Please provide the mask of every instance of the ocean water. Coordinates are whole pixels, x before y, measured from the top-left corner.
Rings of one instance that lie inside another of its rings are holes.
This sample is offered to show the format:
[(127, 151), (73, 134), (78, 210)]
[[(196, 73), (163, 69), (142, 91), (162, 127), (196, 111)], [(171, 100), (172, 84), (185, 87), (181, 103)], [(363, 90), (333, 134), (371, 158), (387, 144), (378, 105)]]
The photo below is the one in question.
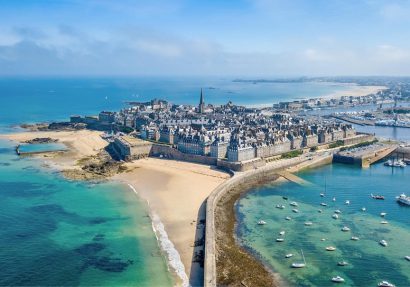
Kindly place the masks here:
[[(273, 270), (279, 273), (291, 286), (332, 286), (331, 278), (338, 275), (347, 280), (342, 286), (377, 286), (378, 281), (387, 280), (399, 286), (410, 286), (410, 262), (403, 258), (410, 255), (410, 207), (399, 205), (394, 198), (403, 192), (410, 193), (410, 167), (402, 169), (385, 167), (382, 163), (373, 165), (368, 169), (362, 169), (354, 166), (339, 164), (334, 164), (298, 173), (300, 177), (312, 183), (312, 185), (303, 187), (289, 182), (278, 183), (256, 188), (239, 200), (236, 206), (238, 220), (237, 235), (242, 244), (267, 264)], [(301, 249), (305, 257), (307, 266), (301, 269), (293, 269), (289, 266), (294, 262), (302, 262)], [(288, 204), (292, 201), (298, 202), (299, 213), (292, 213), (293, 207)], [(384, 195), (386, 200), (375, 200), (370, 197), (371, 193)], [(282, 230), (286, 232), (283, 242), (275, 242)], [(338, 219), (331, 218), (337, 208), (341, 211)], [(382, 247), (378, 242), (383, 239), (389, 243), (388, 247)], [(331, 252), (324, 250), (328, 246), (337, 247), (336, 251)], [(340, 261), (347, 261), (349, 265), (341, 267), (336, 264)], [(349, 226), (351, 232), (341, 232), (342, 226)], [(257, 225), (257, 221), (263, 219), (268, 223), (263, 226)], [(284, 204), (286, 209), (275, 208), (276, 204)], [(350, 240), (351, 236), (359, 236), (359, 241)], [(326, 197), (320, 197), (320, 193), (325, 191), (326, 181)], [(291, 253), (295, 255), (287, 260), (285, 255)], [(311, 227), (303, 224), (308, 221), (312, 221)], [(381, 211), (387, 213), (384, 219), (380, 215)], [(327, 207), (320, 206), (321, 201), (327, 203)], [(390, 224), (381, 224), (381, 220), (386, 220)], [(286, 221), (285, 216), (290, 216), (292, 220)], [(350, 205), (345, 204), (345, 200), (350, 200)], [(366, 208), (365, 212), (361, 211), (362, 206)], [(283, 195), (289, 199), (283, 200)], [(319, 214), (318, 209), (324, 210)]]
[(18, 125), (24, 122), (30, 123), (44, 121), (67, 120), (70, 115), (76, 114), (85, 115), (96, 114), (102, 110), (118, 110), (125, 106), (125, 101), (146, 101), (156, 98), (164, 99), (177, 104), (198, 104), (199, 100), (200, 89), (203, 88), (206, 103), (223, 104), (230, 100), (237, 104), (249, 105), (266, 104), (287, 100), (322, 96), (341, 91), (349, 91), (352, 85), (329, 83), (257, 83), (259, 84), (233, 82), (231, 78), (146, 78), (140, 77), (138, 78), (0, 78), (0, 126)]
[(60, 143), (38, 143), (34, 144), (21, 144), (19, 147), (19, 151), (22, 152), (41, 152), (58, 151), (62, 151), (67, 149), (67, 148), (64, 144)]
[(0, 286), (172, 286), (174, 281), (167, 269), (166, 261), (160, 249), (152, 228), (146, 205), (128, 187), (114, 183), (87, 183), (64, 180), (58, 173), (43, 167), (38, 160), (17, 157), (14, 152), (14, 143), (2, 140), (0, 146)]

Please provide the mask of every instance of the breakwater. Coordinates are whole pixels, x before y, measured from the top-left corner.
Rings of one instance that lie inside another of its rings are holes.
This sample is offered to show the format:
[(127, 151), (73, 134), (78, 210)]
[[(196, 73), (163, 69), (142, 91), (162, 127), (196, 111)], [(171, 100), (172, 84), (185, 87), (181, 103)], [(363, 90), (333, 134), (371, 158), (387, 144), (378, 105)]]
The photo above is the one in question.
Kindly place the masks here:
[(279, 171), (294, 166), (298, 166), (301, 168), (306, 168), (310, 166), (314, 166), (331, 163), (333, 158), (333, 154), (323, 154), (311, 160), (305, 157), (301, 157), (275, 162), (263, 167), (243, 173), (238, 173), (234, 176), (217, 187), (207, 199), (206, 216), (206, 230), (204, 272), (204, 287), (217, 286), (217, 259), (216, 224), (216, 215), (218, 203), (222, 197), (232, 192), (238, 192), (235, 188), (244, 184), (249, 185), (274, 178), (274, 175)]

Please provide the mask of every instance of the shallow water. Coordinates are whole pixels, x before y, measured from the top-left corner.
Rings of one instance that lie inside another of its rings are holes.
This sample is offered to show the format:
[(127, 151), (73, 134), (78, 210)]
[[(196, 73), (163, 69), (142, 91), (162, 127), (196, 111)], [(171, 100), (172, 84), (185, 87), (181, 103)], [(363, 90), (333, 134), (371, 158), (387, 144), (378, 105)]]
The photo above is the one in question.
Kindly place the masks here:
[(66, 150), (67, 148), (64, 144), (60, 143), (42, 143), (40, 144), (21, 144), (19, 147), (19, 151), (22, 152), (42, 152), (59, 151)]
[(79, 285), (110, 286), (172, 286), (173, 280), (167, 269), (165, 258), (159, 248), (146, 207), (127, 186), (111, 183), (96, 184), (75, 182), (64, 180), (55, 172), (42, 168), (37, 160), (26, 158), (19, 158), (14, 154), (13, 143), (0, 141), (0, 285), (30, 285), (53, 286), (58, 285), (75, 286)]
[[(410, 167), (403, 169), (393, 169), (377, 164), (368, 169), (362, 169), (348, 165), (334, 164), (316, 169), (302, 172), (298, 175), (313, 185), (304, 187), (288, 182), (266, 186), (255, 189), (242, 198), (236, 205), (239, 221), (237, 232), (242, 244), (256, 254), (292, 285), (303, 286), (328, 286), (332, 284), (331, 278), (338, 275), (347, 280), (342, 286), (375, 286), (382, 280), (387, 280), (399, 286), (410, 286), (410, 262), (405, 260), (404, 256), (410, 255), (410, 208), (396, 204), (395, 197), (402, 192), (409, 192)], [(301, 250), (303, 250), (307, 265), (304, 269), (290, 269), (291, 262), (302, 262)], [(385, 195), (386, 200), (375, 200), (370, 197), (370, 193)], [(291, 201), (297, 201), (299, 213), (292, 213)], [(286, 232), (284, 242), (275, 242), (282, 230)], [(331, 217), (337, 208), (342, 212), (338, 220)], [(337, 266), (337, 262), (345, 260), (350, 264), (343, 267)], [(383, 239), (389, 243), (388, 247), (382, 247), (378, 242)], [(331, 252), (324, 250), (328, 246), (336, 246), (336, 251)], [(324, 189), (325, 181), (327, 186), (325, 198), (319, 195)], [(341, 232), (342, 226), (349, 226), (351, 232)], [(256, 224), (261, 218), (268, 223), (262, 226)], [(284, 204), (286, 209), (275, 208), (276, 204)], [(351, 236), (359, 236), (359, 241), (350, 240)], [(289, 259), (284, 258), (289, 252), (295, 255)], [(306, 221), (312, 221), (312, 226), (304, 226)], [(380, 216), (380, 212), (387, 212), (385, 219)], [(320, 206), (321, 201), (327, 203), (327, 207)], [(381, 224), (381, 220), (387, 220), (390, 224)], [(292, 220), (286, 221), (285, 216), (290, 216)], [(345, 205), (345, 200), (350, 200), (350, 205)], [(367, 208), (366, 212), (361, 211), (362, 206)], [(283, 200), (283, 195), (289, 199)], [(336, 201), (331, 201), (334, 196)], [(317, 212), (322, 209), (322, 213)]]

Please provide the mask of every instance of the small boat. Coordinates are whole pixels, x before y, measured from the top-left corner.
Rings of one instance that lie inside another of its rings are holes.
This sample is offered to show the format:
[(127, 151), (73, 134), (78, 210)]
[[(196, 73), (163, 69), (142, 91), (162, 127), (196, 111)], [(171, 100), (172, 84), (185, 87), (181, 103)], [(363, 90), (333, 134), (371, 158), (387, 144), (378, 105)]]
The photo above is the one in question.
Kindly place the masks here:
[(381, 212), (380, 215), (382, 217), (386, 217), (384, 216), (388, 214), (385, 212)]
[(283, 242), (284, 240), (284, 238), (278, 238), (277, 237), (276, 242)]
[(380, 195), (375, 195), (371, 194), (371, 197), (374, 199), (380, 200), (384, 200), (385, 199), (384, 196)]
[(383, 247), (387, 247), (388, 245), (387, 241), (383, 240), (382, 240), (378, 242), (380, 243), (379, 244), (383, 246)]
[(330, 280), (333, 282), (337, 283), (341, 283), (345, 282), (345, 279), (339, 276), (335, 276), (337, 277), (334, 277)]
[(307, 222), (305, 222), (304, 225), (307, 226), (311, 226), (313, 223), (309, 221)]
[(395, 285), (387, 281), (383, 281), (379, 283), (378, 282), (378, 287), (395, 287)]
[(277, 203), (276, 208), (280, 208), (281, 206), (282, 205), (278, 204)]
[(356, 241), (360, 240), (359, 239), (359, 237), (353, 236), (352, 235), (351, 240)]
[(261, 220), (256, 223), (259, 225), (264, 225), (267, 223), (263, 220)]
[(332, 246), (330, 246), (326, 247), (326, 250), (329, 251), (335, 251), (336, 249), (336, 248)]
[(337, 219), (339, 218), (338, 214), (334, 214), (333, 213), (332, 218)]
[(346, 226), (345, 226), (340, 230), (344, 232), (350, 231), (350, 228)]
[(302, 257), (303, 259), (303, 263), (300, 262), (296, 263), (292, 263), (291, 266), (293, 268), (302, 268), (306, 266), (306, 262), (303, 252), (303, 250), (301, 250)]
[(287, 254), (286, 253), (285, 258), (289, 258), (293, 257), (293, 254)]
[(326, 239), (324, 238), (322, 238), (321, 241), (326, 241)]
[(388, 221), (382, 221), (379, 223), (384, 224), (388, 224)]
[(367, 210), (365, 209), (367, 208), (363, 207), (360, 209), (364, 212)]
[(297, 209), (293, 209), (291, 210), (295, 213), (298, 213), (300, 211)]
[(334, 196), (332, 200), (334, 203), (336, 200), (336, 198)]
[(349, 205), (350, 203), (349, 199), (348, 201), (347, 199), (345, 202), (346, 205)]
[(282, 236), (285, 235), (285, 231), (280, 231), (279, 234), (280, 235)]
[(327, 206), (327, 204), (322, 202), (322, 203), (319, 204), (322, 206)]
[(290, 205), (293, 206), (297, 207), (299, 205), (295, 202), (291, 202)]
[(391, 166), (389, 167), (393, 166), (393, 164), (392, 160), (389, 160), (385, 162), (384, 165), (385, 166)]
[(396, 197), (398, 203), (405, 205), (406, 205), (410, 206), (410, 196), (406, 196), (403, 192), (400, 196)]
[(410, 256), (405, 256), (405, 259), (408, 261), (410, 261)]
[(322, 210), (320, 209), (317, 211), (320, 213), (322, 213)]
[(344, 261), (340, 261), (336, 264), (339, 266), (344, 266), (348, 265), (348, 262)]
[(340, 210), (336, 210), (334, 211), (336, 214), (340, 214), (342, 212)]
[(320, 196), (323, 197), (326, 195), (324, 193), (320, 193)]
[(287, 220), (291, 220), (291, 217), (288, 216), (284, 218)]
[(285, 200), (288, 200), (288, 197), (285, 196), (281, 197)]

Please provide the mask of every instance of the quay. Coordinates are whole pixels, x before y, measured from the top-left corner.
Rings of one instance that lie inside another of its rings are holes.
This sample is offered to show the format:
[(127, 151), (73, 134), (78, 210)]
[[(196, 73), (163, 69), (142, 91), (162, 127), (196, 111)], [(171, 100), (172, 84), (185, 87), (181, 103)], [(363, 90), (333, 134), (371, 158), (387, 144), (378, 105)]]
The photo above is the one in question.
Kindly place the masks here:
[(398, 145), (375, 144), (365, 147), (359, 147), (338, 152), (334, 154), (333, 161), (335, 162), (360, 165), (361, 167), (366, 168), (372, 164), (388, 156), (394, 152), (398, 147)]
[(295, 175), (288, 171), (284, 170), (280, 171), (278, 171), (277, 174), (278, 175), (292, 182), (297, 184), (307, 186), (305, 185), (310, 185), (311, 183)]

